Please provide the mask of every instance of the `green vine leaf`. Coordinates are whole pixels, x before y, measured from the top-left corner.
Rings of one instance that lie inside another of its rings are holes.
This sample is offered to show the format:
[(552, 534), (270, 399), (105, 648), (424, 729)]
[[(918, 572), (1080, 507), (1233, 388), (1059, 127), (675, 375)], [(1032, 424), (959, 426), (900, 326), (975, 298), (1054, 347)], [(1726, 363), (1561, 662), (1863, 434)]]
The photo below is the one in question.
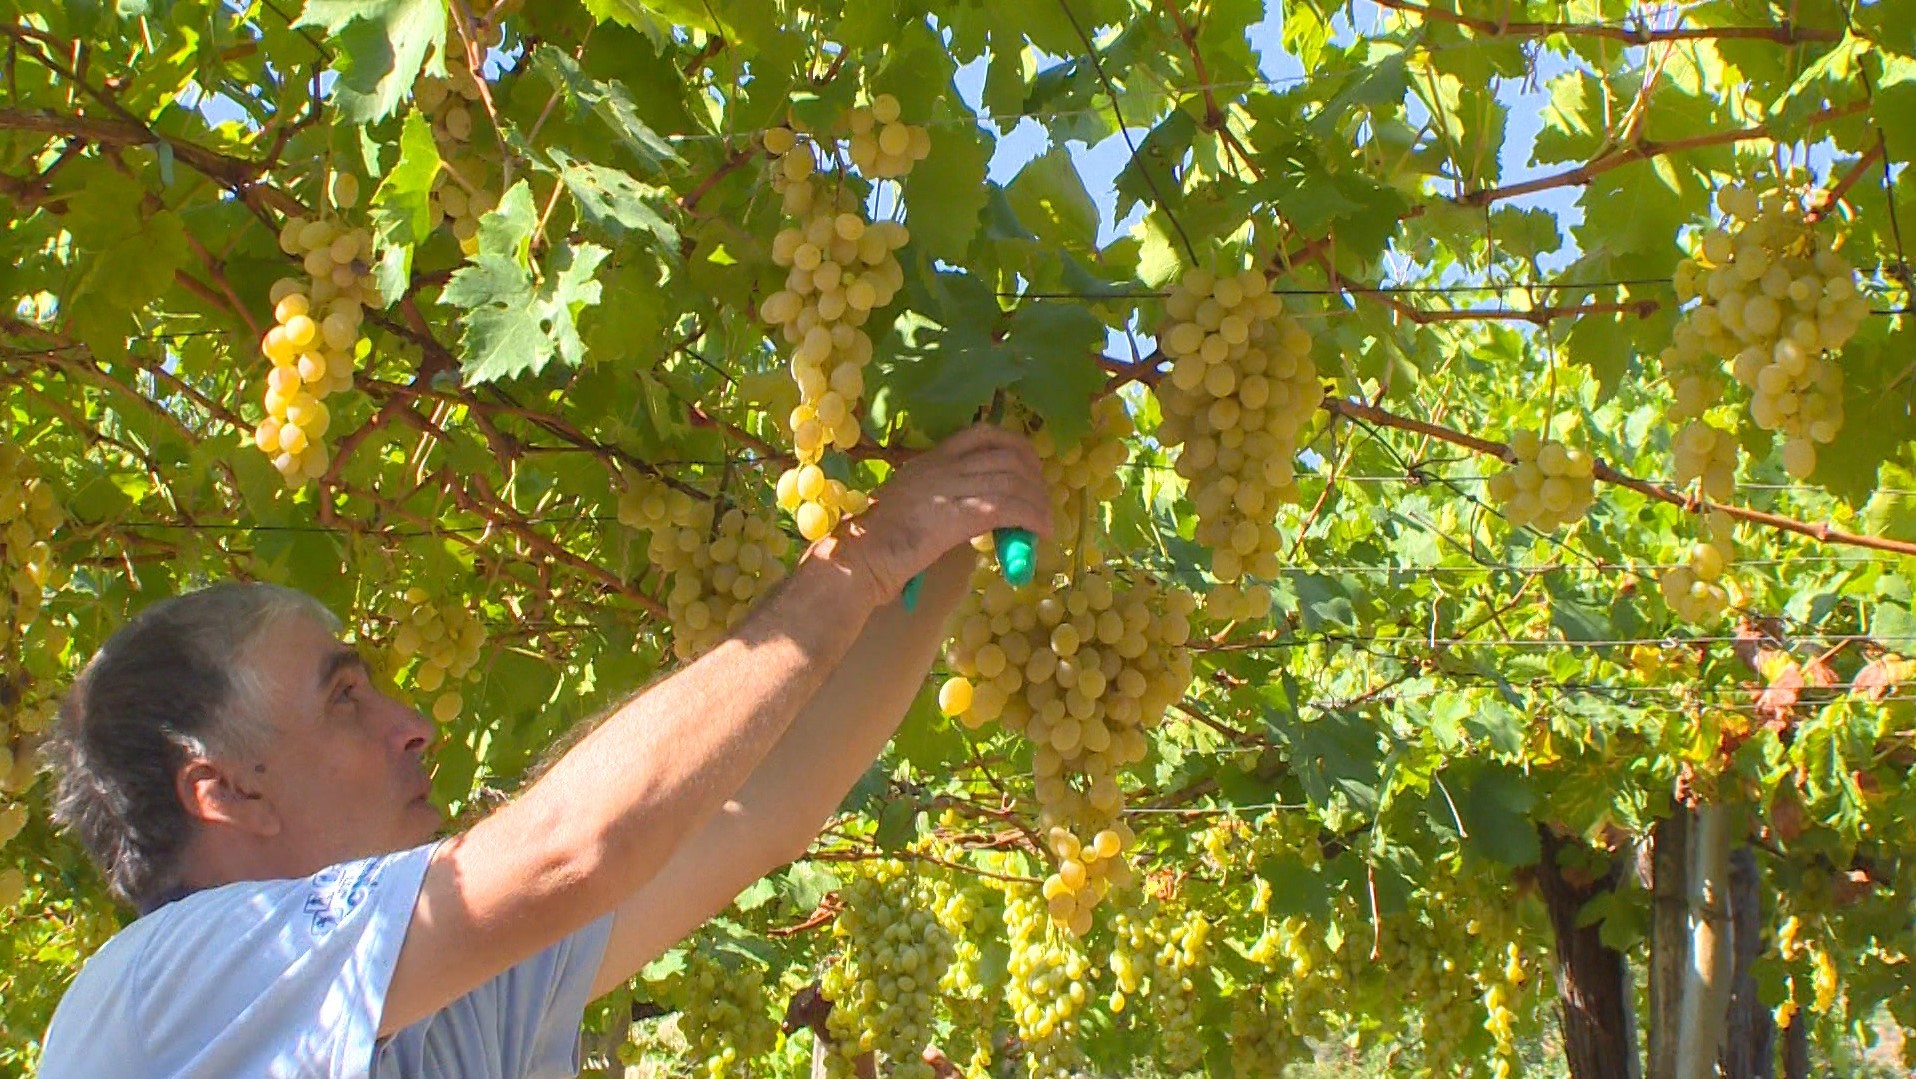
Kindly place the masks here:
[(585, 360), (585, 348), (575, 321), (582, 310), (599, 302), (600, 286), (593, 275), (610, 251), (594, 244), (560, 244), (547, 259), (541, 274), (536, 274), (528, 256), (535, 223), (529, 187), (522, 180), (501, 201), (498, 209), (481, 219), (478, 235), (479, 253), (451, 277), (441, 297), (443, 302), (464, 309), (460, 347), (461, 368), (468, 386), (542, 372), (554, 357), (574, 368)]
[(335, 50), (334, 70), (339, 77), (333, 91), (334, 104), (344, 118), (356, 124), (373, 124), (395, 113), (419, 75), (445, 76), (443, 51), (447, 44), (447, 9), (442, 0), (308, 0), (295, 26), (316, 28), (327, 35)]

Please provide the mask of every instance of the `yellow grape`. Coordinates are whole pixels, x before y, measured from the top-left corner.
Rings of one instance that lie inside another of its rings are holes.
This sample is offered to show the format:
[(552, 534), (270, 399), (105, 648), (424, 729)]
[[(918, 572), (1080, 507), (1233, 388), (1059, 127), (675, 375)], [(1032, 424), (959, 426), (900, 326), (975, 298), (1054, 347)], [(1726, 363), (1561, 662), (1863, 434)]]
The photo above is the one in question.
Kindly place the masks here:
[(1308, 331), (1287, 314), (1261, 270), (1233, 272), (1187, 271), (1168, 295), (1158, 337), (1172, 368), (1155, 389), (1164, 415), (1158, 439), (1178, 449), (1177, 472), (1189, 482), (1189, 495), (1198, 515), (1197, 540), (1212, 551), (1211, 572), (1223, 586), (1206, 605), (1207, 616), (1223, 619), (1250, 617), (1269, 610), (1268, 581), (1282, 572), (1283, 543), (1275, 522), (1279, 506), (1298, 499), (1295, 470), (1300, 434), (1323, 402)]
[[(1735, 184), (1719, 191), (1719, 204), (1730, 220), (1702, 235), (1695, 256), (1681, 263), (1674, 278), (1680, 302), (1696, 301), (1683, 313), (1662, 363), (1676, 399), (1673, 420), (1695, 419), (1720, 398), (1724, 363), (1734, 381), (1750, 392), (1749, 416), (1758, 427), (1780, 433), (1782, 464), (1792, 477), (1807, 478), (1815, 471), (1818, 445), (1833, 442), (1843, 424), (1843, 373), (1836, 356), (1870, 311), (1855, 270), (1836, 250), (1836, 244), (1809, 220), (1797, 195), (1779, 184), (1762, 190)], [(1678, 475), (1691, 471), (1679, 460)]]
[(1554, 530), (1582, 518), (1594, 501), (1594, 459), (1583, 451), (1545, 438), (1535, 431), (1518, 430), (1509, 437), (1510, 467), (1489, 477), (1486, 494), (1502, 506), (1503, 513), (1513, 526)]
[(749, 503), (722, 509), (713, 499), (670, 487), (649, 476), (629, 475), (617, 509), (620, 523), (647, 536), (646, 558), (662, 575), (675, 655), (688, 661), (717, 643), (741, 621), (752, 605), (786, 575), (791, 543), (770, 514)]

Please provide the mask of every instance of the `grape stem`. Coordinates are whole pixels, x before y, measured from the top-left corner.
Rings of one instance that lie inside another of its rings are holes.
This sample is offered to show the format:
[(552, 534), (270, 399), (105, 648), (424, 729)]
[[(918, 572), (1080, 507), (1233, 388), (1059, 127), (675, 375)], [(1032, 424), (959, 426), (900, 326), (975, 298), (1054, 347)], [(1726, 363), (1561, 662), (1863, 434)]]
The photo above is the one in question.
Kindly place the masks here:
[(1806, 221), (1814, 223), (1820, 220), (1832, 210), (1850, 188), (1855, 185), (1870, 168), (1884, 156), (1884, 146), (1879, 142), (1854, 163), (1837, 182), (1822, 192), (1810, 203), (1805, 216)]

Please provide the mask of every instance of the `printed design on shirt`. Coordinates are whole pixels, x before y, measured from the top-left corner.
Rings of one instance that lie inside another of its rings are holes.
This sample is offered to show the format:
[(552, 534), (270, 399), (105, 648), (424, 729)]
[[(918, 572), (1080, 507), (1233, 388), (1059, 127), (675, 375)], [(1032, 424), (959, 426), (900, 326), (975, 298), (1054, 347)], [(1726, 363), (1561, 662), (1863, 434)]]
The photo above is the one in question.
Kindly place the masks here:
[(312, 933), (317, 938), (323, 938), (369, 898), (377, 886), (385, 864), (384, 858), (328, 867), (311, 878), (312, 889), (302, 909), (312, 917)]

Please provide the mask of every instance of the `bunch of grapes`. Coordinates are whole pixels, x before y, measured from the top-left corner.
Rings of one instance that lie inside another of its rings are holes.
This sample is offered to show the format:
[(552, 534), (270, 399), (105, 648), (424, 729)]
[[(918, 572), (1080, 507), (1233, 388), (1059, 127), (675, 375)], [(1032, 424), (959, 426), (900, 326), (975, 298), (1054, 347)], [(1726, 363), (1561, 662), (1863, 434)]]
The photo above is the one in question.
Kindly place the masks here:
[(1066, 553), (1079, 562), (1088, 564), (1100, 561), (1096, 546), (1086, 527), (1096, 514), (1098, 505), (1115, 500), (1121, 489), (1119, 472), (1129, 454), (1126, 442), (1136, 430), (1123, 401), (1114, 395), (1100, 398), (1092, 407), (1091, 429), (1076, 442), (1061, 446), (1051, 431), (1043, 427), (1028, 432), (1040, 458), (1051, 502), (1054, 531), (1036, 550), (1036, 572), (1046, 575), (1067, 570)]
[(1723, 580), (1727, 569), (1734, 561), (1734, 520), (1720, 511), (1710, 511), (1703, 516), (1703, 537), (1688, 549), (1684, 563), (1668, 567), (1660, 576), (1660, 589), (1666, 602), (1677, 616), (1687, 622), (1704, 623), (1718, 617), (1729, 605), (1729, 596)]
[[(0, 849), (4, 847), (20, 834), (27, 821), (27, 810), (25, 805), (17, 802), (0, 806)], [(24, 878), (19, 868), (10, 867), (0, 870), (0, 915), (17, 902), (24, 887)]]
[(1680, 430), (1673, 441), (1674, 455), (1674, 481), (1680, 488), (1699, 481), (1703, 497), (1715, 501), (1726, 501), (1733, 495), (1738, 454), (1734, 435), (1701, 419), (1693, 419)]
[(1704, 352), (1697, 344), (1694, 333), (1681, 321), (1675, 331), (1674, 340), (1681, 343), (1665, 347), (1659, 355), (1659, 362), (1672, 393), (1673, 403), (1666, 414), (1672, 424), (1700, 418), (1721, 400), (1723, 391), (1721, 363)]
[(1229, 1040), (1234, 1071), (1238, 1075), (1281, 1075), (1291, 1062), (1304, 1059), (1312, 1052), (1309, 1045), (1290, 1032), (1285, 1016), (1287, 1010), (1277, 995), (1278, 987), (1267, 985), (1243, 985), (1233, 997)]
[(0, 443), (0, 567), (6, 571), (6, 588), (0, 591), (0, 644), (7, 644), (9, 653), (16, 651), (28, 628), (41, 616), (47, 591), (63, 586), (68, 571), (54, 556), (51, 541), (65, 517), (50, 485), (40, 477), (27, 455), (16, 445)]
[(869, 497), (863, 492), (827, 475), (817, 462), (808, 462), (781, 473), (775, 489), (777, 503), (782, 510), (792, 513), (799, 532), (810, 543), (829, 534), (843, 518), (861, 513), (869, 505)]
[(1078, 940), (1056, 928), (1041, 897), (1023, 889), (1008, 890), (1004, 918), (1009, 947), (1007, 1003), (1024, 1050), (1027, 1074), (1033, 1079), (1069, 1079), (1084, 1062), (1079, 1040), (1079, 1017), (1091, 995), (1092, 963)]
[(417, 657), (420, 662), (410, 681), (423, 693), (437, 693), (430, 712), (441, 723), (451, 723), (463, 710), (463, 698), (454, 685), (461, 679), (471, 677), (487, 635), (484, 625), (470, 609), (457, 603), (436, 605), (428, 591), (417, 586), (408, 589), (391, 617), (396, 624), (390, 641), (393, 665), (398, 668)]
[(954, 956), (953, 937), (930, 908), (929, 900), (902, 862), (887, 860), (873, 863), (839, 890), (844, 907), (833, 923), (833, 937), (843, 945), (839, 958), (820, 979), (821, 992), (833, 1005), (826, 1022), (833, 1041), (827, 1073), (838, 1077), (856, 1074), (858, 1057), (875, 1051), (889, 1062), (886, 1074), (904, 1079), (931, 1079), (935, 1072), (921, 1055), (933, 1038), (939, 986)]
[[(325, 397), (351, 389), (355, 367), (364, 343), (360, 334), (364, 305), (377, 299), (370, 270), (374, 242), (370, 230), (327, 219), (310, 220), (296, 216), (288, 219), (278, 237), (282, 251), (301, 258), (307, 279), (283, 278), (271, 286), (275, 323), (262, 338), (261, 351), (272, 364), (264, 399), (267, 415), (254, 430), (251, 440), (268, 456), (291, 487), (324, 475), (330, 458), (323, 439), (331, 424)], [(338, 209), (348, 209), (357, 198), (357, 180), (350, 173), (336, 174), (331, 197)]]
[(779, 503), (794, 513), (801, 535), (811, 542), (829, 533), (842, 517), (863, 511), (864, 496), (825, 476), (817, 465), (829, 449), (850, 450), (863, 438), (858, 411), (865, 390), (864, 371), (873, 356), (872, 341), (862, 328), (874, 312), (889, 305), (905, 279), (895, 255), (910, 239), (902, 223), (868, 221), (858, 188), (842, 174), (831, 184), (820, 178), (816, 144), (784, 126), (767, 131), (763, 142), (775, 161), (773, 175), (791, 223), (773, 237), (772, 261), (787, 271), (784, 286), (760, 304), (760, 315), (792, 349), (789, 366), (800, 397), (789, 418), (798, 463), (779, 478)]
[(1110, 966), (1117, 983), (1109, 1002), (1114, 1013), (1123, 1011), (1127, 998), (1143, 993), (1146, 1006), (1145, 1021), (1151, 1025), (1157, 1049), (1157, 1059), (1173, 1074), (1197, 1070), (1204, 1053), (1197, 1009), (1198, 991), (1196, 981), (1208, 959), (1211, 924), (1202, 914), (1193, 912), (1174, 922), (1161, 911), (1120, 913), (1112, 922), (1117, 942), (1110, 955)]
[(1510, 467), (1489, 477), (1487, 495), (1503, 507), (1503, 513), (1513, 526), (1553, 530), (1581, 519), (1594, 501), (1594, 459), (1583, 451), (1549, 439), (1534, 431), (1518, 430), (1509, 437)]
[(993, 1053), (992, 1035), (993, 1019), (1004, 990), (1001, 981), (990, 976), (981, 942), (997, 934), (1001, 918), (989, 901), (992, 894), (972, 873), (944, 874), (932, 881), (932, 910), (953, 941), (953, 958), (938, 986), (952, 1020), (952, 1038), (944, 1048), (955, 1061), (961, 1051), (965, 1054), (960, 1066), (968, 1079), (983, 1079), (992, 1073)]
[(1167, 446), (1179, 446), (1176, 471), (1189, 482), (1189, 495), (1198, 516), (1196, 539), (1212, 550), (1212, 573), (1223, 586), (1206, 603), (1207, 614), (1222, 619), (1264, 617), (1271, 610), (1268, 585), (1238, 585), (1246, 577), (1268, 580), (1281, 573), (1281, 538), (1274, 524), (1278, 504), (1297, 500), (1295, 468), (1299, 436), (1322, 402), (1323, 392), (1311, 354), (1312, 336), (1284, 310), (1263, 272), (1253, 269), (1229, 275), (1194, 269), (1184, 274), (1167, 298), (1165, 319), (1157, 331), (1160, 346), (1173, 365), (1156, 389), (1164, 416), (1157, 438)]
[(27, 820), (27, 811), (25, 805), (20, 803), (10, 803), (0, 807), (0, 849), (10, 842), (23, 830)]
[(1832, 954), (1828, 949), (1813, 948), (1813, 963), (1814, 971), (1812, 982), (1814, 997), (1811, 1006), (1813, 1011), (1819, 1014), (1829, 1014), (1836, 1006), (1840, 997), (1840, 985), (1838, 969)]
[(15, 716), (13, 727), (24, 736), (15, 740), (11, 746), (0, 745), (0, 765), (6, 765), (4, 772), (0, 772), (0, 792), (16, 797), (24, 796), (37, 780), (40, 775), (36, 744), (30, 737), (51, 722), (57, 708), (57, 702), (50, 697), (44, 697)]
[(1492, 1079), (1510, 1079), (1517, 1067), (1518, 1049), (1515, 1027), (1518, 1017), (1512, 1006), (1528, 978), (1522, 959), (1521, 947), (1516, 941), (1510, 941), (1505, 945), (1504, 962), (1500, 971), (1501, 979), (1488, 979), (1480, 999), (1486, 1014), (1483, 1026), (1492, 1035), (1496, 1056), (1492, 1066)]
[(1091, 927), (1093, 909), (1110, 889), (1128, 882), (1132, 871), (1121, 855), (1135, 838), (1120, 818), (1124, 803), (1119, 770), (1143, 759), (1148, 749), (1147, 733), (1190, 685), (1191, 659), (1187, 649), (1193, 597), (1149, 579), (1133, 584), (1109, 566), (1092, 567), (1073, 580), (1057, 577), (1016, 590), (981, 563), (977, 586), (961, 608), (946, 658), (954, 674), (940, 687), (939, 702), (944, 713), (975, 729), (995, 720), (1034, 742), (1033, 772), (1042, 825), (1058, 865), (1043, 886), (1050, 912), (1058, 923), (1081, 935)]
[(687, 1045), (687, 1056), (700, 1064), (711, 1079), (754, 1074), (752, 1062), (774, 1050), (779, 1032), (766, 991), (766, 970), (738, 953), (722, 954), (703, 942), (689, 950), (684, 966), (650, 984), (655, 1001), (678, 1012), (677, 1026)]
[(673, 648), (678, 657), (688, 661), (717, 643), (746, 616), (753, 604), (786, 576), (791, 540), (768, 515), (738, 505), (722, 510), (717, 500), (698, 497), (649, 477), (631, 475), (618, 504), (620, 523), (649, 535), (647, 558), (664, 576), (668, 619), (673, 628)]
[[(1855, 271), (1808, 218), (1798, 197), (1780, 185), (1760, 193), (1746, 186), (1729, 186), (1719, 192), (1719, 206), (1731, 220), (1703, 235), (1697, 256), (1680, 263), (1674, 278), (1680, 302), (1697, 301), (1678, 325), (1663, 359), (1674, 380), (1688, 381), (1710, 355), (1729, 362), (1733, 377), (1752, 392), (1749, 414), (1758, 427), (1783, 434), (1782, 461), (1792, 476), (1807, 477), (1816, 465), (1816, 445), (1832, 442), (1842, 426), (1842, 373), (1832, 354), (1846, 344), (1870, 310)], [(1715, 394), (1679, 387), (1680, 404), (1695, 406), (1684, 415), (1698, 415)]]
[(1260, 940), (1265, 945), (1257, 950), (1282, 980), (1293, 1006), (1288, 1017), (1290, 1035), (1297, 1037), (1321, 1037), (1327, 1032), (1323, 1017), (1335, 1008), (1354, 979), (1350, 978), (1348, 950), (1333, 947), (1326, 925), (1295, 916), (1279, 919)]
[(1515, 1072), (1520, 1035), (1519, 1024), (1535, 1023), (1534, 1001), (1528, 995), (1528, 973), (1523, 961), (1522, 930), (1514, 908), (1449, 870), (1439, 869), (1441, 876), (1402, 917), (1383, 922), (1372, 964), (1377, 976), (1371, 989), (1385, 1008), (1421, 1015), (1423, 1064), (1434, 1075), (1487, 1075), (1495, 1079), (1508, 1079)]
[[(492, 164), (474, 141), (481, 111), (480, 75), (471, 69), (463, 48), (450, 48), (445, 52), (446, 77), (420, 77), (414, 85), (414, 103), (428, 118), (442, 165), (434, 179), (430, 195), (431, 228), (449, 221), (452, 233), (468, 255), (475, 251), (479, 218), (497, 207), (498, 193), (484, 186), (482, 178), (490, 172)], [(502, 27), (480, 22), (473, 31), (487, 48), (497, 47), (503, 39)]]
[(845, 119), (850, 132), (849, 150), (853, 163), (863, 175), (875, 179), (902, 178), (929, 155), (932, 146), (928, 128), (902, 122), (900, 104), (892, 94), (879, 94), (868, 105), (852, 109)]
[[(67, 641), (67, 628), (44, 615), (47, 596), (65, 586), (71, 569), (56, 557), (52, 540), (66, 518), (50, 483), (38, 474), (32, 459), (16, 444), (0, 443), (0, 582), (0, 703), (0, 791), (23, 794), (35, 779), (34, 753), (25, 740), (41, 731), (52, 719), (57, 703), (49, 688), (59, 680), (59, 662)], [(34, 648), (25, 647), (29, 630), (34, 633)]]

